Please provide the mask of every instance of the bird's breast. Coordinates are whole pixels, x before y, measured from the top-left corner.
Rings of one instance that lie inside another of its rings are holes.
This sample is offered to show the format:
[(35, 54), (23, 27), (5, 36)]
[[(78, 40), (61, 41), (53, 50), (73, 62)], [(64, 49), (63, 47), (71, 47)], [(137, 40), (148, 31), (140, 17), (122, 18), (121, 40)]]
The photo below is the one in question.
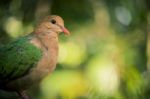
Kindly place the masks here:
[(40, 80), (41, 79), (52, 72), (55, 68), (56, 66), (58, 54), (58, 45), (54, 44), (56, 45), (47, 46), (49, 47), (43, 49), (43, 53), (42, 57), (35, 68), (32, 70), (32, 78), (36, 80)]

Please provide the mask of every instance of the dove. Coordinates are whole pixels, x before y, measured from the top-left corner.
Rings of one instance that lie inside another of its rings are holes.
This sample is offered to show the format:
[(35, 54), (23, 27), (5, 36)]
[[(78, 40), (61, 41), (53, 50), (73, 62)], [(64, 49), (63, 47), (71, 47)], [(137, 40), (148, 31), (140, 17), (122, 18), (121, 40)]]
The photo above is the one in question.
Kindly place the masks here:
[(58, 49), (59, 51), (58, 44), (59, 44), (58, 37), (61, 32), (64, 32), (65, 35), (70, 35), (70, 32), (65, 28), (63, 19), (59, 16), (55, 15), (49, 15), (44, 18), (35, 28), (32, 33), (29, 34), (23, 37), (21, 37), (5, 45), (1, 46), (0, 47), (0, 89), (3, 90), (12, 92), (16, 92), (22, 99), (29, 99), (29, 97), (26, 93), (25, 91), (31, 86), (36, 83), (38, 83), (45, 77), (52, 73), (56, 67), (58, 54)]

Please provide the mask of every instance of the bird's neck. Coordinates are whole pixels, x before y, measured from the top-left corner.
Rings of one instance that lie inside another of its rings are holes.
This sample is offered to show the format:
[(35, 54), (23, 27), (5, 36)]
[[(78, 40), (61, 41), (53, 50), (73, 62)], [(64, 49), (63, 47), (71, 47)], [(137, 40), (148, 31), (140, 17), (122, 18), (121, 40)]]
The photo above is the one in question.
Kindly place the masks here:
[(32, 43), (36, 46), (43, 50), (43, 51), (48, 52), (52, 54), (55, 54), (57, 57), (58, 53), (58, 34), (54, 32), (49, 32), (51, 33), (34, 33), (34, 39), (32, 39), (31, 43)]
[(47, 49), (47, 50), (52, 48), (56, 46), (58, 46), (58, 34), (54, 32), (50, 31), (49, 32), (39, 33), (34, 33), (34, 35), (35, 39), (36, 39), (41, 43), (41, 47), (43, 47)]

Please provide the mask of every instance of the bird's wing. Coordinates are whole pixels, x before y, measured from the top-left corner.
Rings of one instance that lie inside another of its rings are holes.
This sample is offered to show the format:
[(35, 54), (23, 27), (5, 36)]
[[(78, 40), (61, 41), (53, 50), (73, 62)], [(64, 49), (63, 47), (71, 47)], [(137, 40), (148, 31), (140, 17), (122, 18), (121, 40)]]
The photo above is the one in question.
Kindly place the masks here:
[(17, 40), (2, 47), (0, 47), (0, 82), (4, 81), (7, 82), (7, 81), (15, 79), (20, 77), (23, 76), (28, 73), (31, 68), (35, 66), (40, 59), (42, 55), (42, 53), (41, 49), (38, 48), (29, 42), (29, 37), (25, 37), (21, 38)]

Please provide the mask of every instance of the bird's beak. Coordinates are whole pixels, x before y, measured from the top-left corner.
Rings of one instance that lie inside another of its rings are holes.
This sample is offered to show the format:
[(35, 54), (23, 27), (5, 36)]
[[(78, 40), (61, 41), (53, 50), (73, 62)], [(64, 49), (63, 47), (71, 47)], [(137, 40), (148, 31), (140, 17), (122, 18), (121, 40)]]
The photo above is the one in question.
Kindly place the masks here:
[(70, 35), (70, 34), (69, 30), (64, 27), (63, 26), (62, 31), (63, 31), (65, 35)]

